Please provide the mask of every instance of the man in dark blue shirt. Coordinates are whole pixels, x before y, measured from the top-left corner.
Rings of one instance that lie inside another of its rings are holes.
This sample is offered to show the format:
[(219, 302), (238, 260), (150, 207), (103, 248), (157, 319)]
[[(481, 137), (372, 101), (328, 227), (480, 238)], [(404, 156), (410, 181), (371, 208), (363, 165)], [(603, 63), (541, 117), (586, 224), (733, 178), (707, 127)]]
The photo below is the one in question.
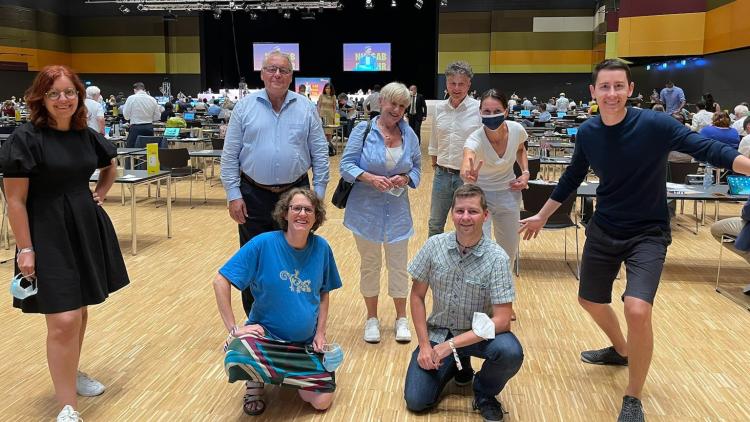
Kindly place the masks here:
[[(599, 105), (600, 115), (590, 119), (580, 126), (572, 160), (549, 199), (537, 215), (521, 220), (521, 232), (527, 240), (537, 235), (548, 219), (569, 195), (574, 194), (591, 167), (601, 180), (597, 189), (597, 208), (587, 228), (587, 237), (582, 256), (578, 301), (614, 344), (604, 349), (581, 352), (583, 362), (597, 364), (624, 365), (629, 366), (629, 380), (618, 421), (644, 421), (640, 398), (652, 357), (653, 337), (651, 320), (653, 301), (657, 290), (667, 248), (671, 241), (665, 184), (668, 153), (673, 150), (682, 152), (718, 167), (730, 168), (739, 173), (750, 174), (750, 159), (739, 155), (735, 149), (692, 132), (667, 114), (625, 107), (634, 89), (628, 66), (619, 60), (606, 60), (597, 65), (592, 75), (591, 95)], [(628, 325), (627, 341), (621, 330), (618, 320), (610, 304), (613, 282), (623, 261), (626, 265), (627, 283), (623, 296), (625, 317)]]

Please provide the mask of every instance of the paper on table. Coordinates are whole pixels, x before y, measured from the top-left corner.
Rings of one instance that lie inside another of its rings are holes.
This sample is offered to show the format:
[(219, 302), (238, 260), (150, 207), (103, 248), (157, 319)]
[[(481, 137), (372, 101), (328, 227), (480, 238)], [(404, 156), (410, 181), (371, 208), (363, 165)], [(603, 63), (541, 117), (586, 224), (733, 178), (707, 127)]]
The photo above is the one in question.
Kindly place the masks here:
[(667, 191), (671, 193), (682, 194), (699, 194), (703, 192), (691, 189), (685, 185), (667, 182), (666, 185)]

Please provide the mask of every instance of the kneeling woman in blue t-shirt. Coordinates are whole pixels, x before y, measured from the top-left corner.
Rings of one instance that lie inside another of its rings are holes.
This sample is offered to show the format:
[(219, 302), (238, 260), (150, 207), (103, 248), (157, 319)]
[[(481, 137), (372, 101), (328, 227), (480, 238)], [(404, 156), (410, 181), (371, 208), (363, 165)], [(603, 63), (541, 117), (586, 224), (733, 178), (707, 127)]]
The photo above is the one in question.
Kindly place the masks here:
[[(335, 381), (331, 366), (321, 362), (320, 355), (326, 349), (326, 329), (330, 291), (342, 286), (331, 248), (325, 239), (312, 233), (325, 221), (325, 209), (313, 191), (296, 188), (283, 195), (276, 205), (273, 215), (282, 230), (260, 234), (247, 243), (222, 267), (213, 283), (220, 315), (230, 334), (225, 366), (231, 382), (241, 378), (247, 380), (243, 409), (247, 414), (258, 415), (266, 409), (262, 396), (264, 383), (274, 383), (299, 388), (299, 396), (318, 410), (326, 410), (332, 404)], [(255, 301), (245, 323), (237, 325), (231, 304), (231, 285), (241, 290), (250, 289)]]

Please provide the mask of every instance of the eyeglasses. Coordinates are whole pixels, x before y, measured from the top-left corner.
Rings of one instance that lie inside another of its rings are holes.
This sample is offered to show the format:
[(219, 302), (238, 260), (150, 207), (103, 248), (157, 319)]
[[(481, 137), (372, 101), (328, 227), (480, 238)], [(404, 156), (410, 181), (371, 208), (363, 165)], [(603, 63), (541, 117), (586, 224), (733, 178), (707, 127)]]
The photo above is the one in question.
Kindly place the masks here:
[(269, 74), (276, 74), (277, 70), (281, 75), (287, 75), (292, 73), (292, 69), (287, 68), (283, 67), (273, 66), (266, 66), (262, 69)]
[(48, 99), (52, 100), (56, 100), (63, 96), (67, 99), (74, 99), (78, 97), (78, 91), (73, 88), (67, 88), (61, 92), (56, 91), (52, 90), (47, 92), (45, 95)]
[(298, 205), (290, 205), (289, 208), (291, 211), (297, 214), (301, 214), (303, 211), (307, 214), (311, 214), (315, 211), (312, 208), (304, 206)]

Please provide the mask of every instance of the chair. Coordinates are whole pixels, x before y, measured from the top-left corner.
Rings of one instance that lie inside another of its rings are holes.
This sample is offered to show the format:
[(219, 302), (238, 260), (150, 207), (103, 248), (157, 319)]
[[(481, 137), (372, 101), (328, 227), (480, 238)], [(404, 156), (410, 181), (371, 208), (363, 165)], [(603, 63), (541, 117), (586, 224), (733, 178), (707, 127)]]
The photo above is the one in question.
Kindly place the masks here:
[[(726, 248), (731, 250), (739, 255), (739, 251), (733, 247), (736, 237), (725, 233), (720, 237), (719, 256), (716, 280), (715, 291), (721, 294), (724, 294), (724, 290), (720, 286), (720, 274), (722, 263), (723, 250)], [(732, 300), (750, 310), (750, 302), (743, 303), (739, 301), (732, 295), (726, 295)], [(747, 294), (750, 289), (750, 284), (749, 284), (743, 288), (743, 293)], [(748, 259), (747, 257), (743, 256), (743, 258)]]
[[(192, 209), (192, 182), (193, 176), (199, 173), (203, 173), (203, 171), (192, 167), (189, 153), (187, 148), (166, 149), (159, 148), (159, 161), (161, 170), (170, 171), (173, 181), (188, 178), (190, 178), (190, 191), (189, 202)], [(205, 182), (204, 176), (204, 203), (207, 202)], [(176, 182), (175, 185), (175, 192), (174, 196), (176, 201)]]
[[(541, 167), (540, 158), (538, 157), (536, 158), (529, 158), (528, 160), (529, 180), (536, 180)], [(521, 175), (521, 171), (520, 167), (517, 162), (514, 165), (514, 172), (517, 178)]]
[[(548, 230), (563, 229), (565, 234), (564, 247), (564, 255), (566, 264), (571, 270), (576, 278), (579, 279), (580, 271), (578, 235), (579, 224), (573, 219), (571, 219), (571, 212), (575, 203), (576, 195), (574, 191), (550, 217), (543, 228)], [(557, 185), (553, 184), (533, 182), (528, 184), (530, 188), (522, 191), (523, 203), (523, 210), (521, 210), (521, 219), (530, 217), (538, 213), (544, 205)], [(576, 268), (573, 269), (567, 259), (567, 232), (566, 228), (575, 227), (576, 263)], [(519, 264), (516, 273), (520, 272)]]
[[(146, 148), (147, 145), (155, 143), (159, 145), (159, 148), (167, 148), (168, 144), (167, 140), (162, 136), (149, 136), (139, 135), (136, 139), (134, 146), (136, 148)], [(146, 165), (145, 160), (141, 160), (138, 164), (134, 165), (133, 170), (146, 170)]]
[(215, 150), (223, 150), (224, 143), (224, 139), (222, 138), (213, 138), (211, 139), (212, 149)]
[[(669, 161), (667, 169), (667, 182), (686, 184), (687, 182), (688, 175), (697, 173), (699, 166), (699, 162), (673, 162)], [(680, 213), (684, 213), (684, 201), (682, 199)], [(697, 203), (696, 201), (694, 210), (697, 218)]]

